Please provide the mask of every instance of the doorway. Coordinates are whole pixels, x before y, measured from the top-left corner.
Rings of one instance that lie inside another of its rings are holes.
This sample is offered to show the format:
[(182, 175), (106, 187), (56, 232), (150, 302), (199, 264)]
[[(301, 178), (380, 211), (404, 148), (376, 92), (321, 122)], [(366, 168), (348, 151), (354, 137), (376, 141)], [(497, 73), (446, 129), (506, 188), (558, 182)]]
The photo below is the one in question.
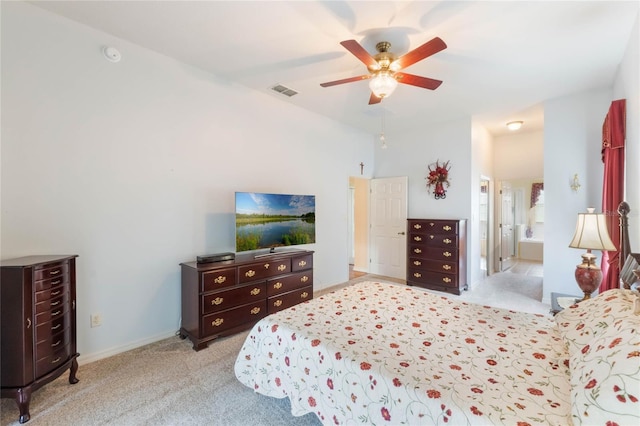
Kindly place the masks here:
[(348, 225), (349, 239), (348, 243), (349, 259), (349, 280), (369, 272), (369, 233), (368, 229), (369, 225), (369, 179), (358, 177), (349, 177), (349, 189), (348, 202), (349, 210)]

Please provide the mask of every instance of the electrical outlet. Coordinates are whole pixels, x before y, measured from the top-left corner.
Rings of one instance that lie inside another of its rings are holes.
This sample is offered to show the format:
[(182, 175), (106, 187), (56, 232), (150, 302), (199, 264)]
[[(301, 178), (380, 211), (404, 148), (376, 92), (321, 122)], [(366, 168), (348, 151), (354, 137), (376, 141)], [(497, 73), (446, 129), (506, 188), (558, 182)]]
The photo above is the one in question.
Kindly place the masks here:
[(99, 313), (95, 313), (90, 315), (90, 323), (92, 328), (100, 326), (102, 323), (102, 315)]

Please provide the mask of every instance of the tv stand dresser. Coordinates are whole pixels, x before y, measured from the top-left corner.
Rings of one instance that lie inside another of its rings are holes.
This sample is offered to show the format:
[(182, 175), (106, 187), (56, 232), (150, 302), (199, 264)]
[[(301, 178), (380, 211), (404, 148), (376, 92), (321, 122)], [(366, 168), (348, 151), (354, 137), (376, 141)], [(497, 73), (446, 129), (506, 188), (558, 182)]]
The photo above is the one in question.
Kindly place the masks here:
[(238, 254), (233, 260), (210, 263), (185, 262), (181, 264), (182, 323), (179, 334), (182, 339), (188, 338), (192, 341), (194, 350), (198, 351), (206, 347), (209, 342), (219, 337), (228, 336), (252, 327), (259, 320), (267, 315), (284, 309), (313, 298), (313, 251), (299, 250), (290, 250), (257, 257), (252, 253)]

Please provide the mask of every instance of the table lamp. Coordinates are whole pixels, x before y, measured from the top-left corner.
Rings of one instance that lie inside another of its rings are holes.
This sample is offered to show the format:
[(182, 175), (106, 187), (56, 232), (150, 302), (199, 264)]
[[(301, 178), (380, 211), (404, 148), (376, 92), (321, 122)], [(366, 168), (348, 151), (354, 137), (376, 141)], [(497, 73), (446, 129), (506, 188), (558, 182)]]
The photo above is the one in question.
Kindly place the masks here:
[(582, 263), (577, 266), (575, 272), (575, 278), (578, 285), (585, 295), (580, 301), (589, 299), (591, 295), (599, 286), (602, 280), (602, 270), (595, 264), (596, 257), (590, 250), (598, 250), (615, 251), (617, 250), (610, 237), (607, 229), (606, 218), (604, 214), (595, 214), (593, 208), (588, 208), (586, 213), (579, 213), (575, 233), (569, 247), (574, 248), (587, 249), (586, 253), (582, 254)]

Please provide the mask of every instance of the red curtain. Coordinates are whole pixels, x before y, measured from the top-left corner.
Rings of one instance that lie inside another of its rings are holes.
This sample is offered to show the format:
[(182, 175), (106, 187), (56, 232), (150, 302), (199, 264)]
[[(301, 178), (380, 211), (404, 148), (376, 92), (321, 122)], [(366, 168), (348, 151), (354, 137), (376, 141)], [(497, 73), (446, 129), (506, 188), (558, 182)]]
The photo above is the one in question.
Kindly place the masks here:
[[(604, 168), (602, 211), (606, 214), (608, 228), (611, 239), (616, 247), (620, 247), (619, 221), (617, 211), (618, 206), (623, 199), (624, 181), (624, 160), (626, 104), (624, 99), (612, 102), (603, 124), (602, 151), (601, 151)], [(601, 269), (603, 273), (603, 280), (598, 291), (600, 292), (619, 287), (619, 266), (618, 261), (619, 251), (603, 252)]]

